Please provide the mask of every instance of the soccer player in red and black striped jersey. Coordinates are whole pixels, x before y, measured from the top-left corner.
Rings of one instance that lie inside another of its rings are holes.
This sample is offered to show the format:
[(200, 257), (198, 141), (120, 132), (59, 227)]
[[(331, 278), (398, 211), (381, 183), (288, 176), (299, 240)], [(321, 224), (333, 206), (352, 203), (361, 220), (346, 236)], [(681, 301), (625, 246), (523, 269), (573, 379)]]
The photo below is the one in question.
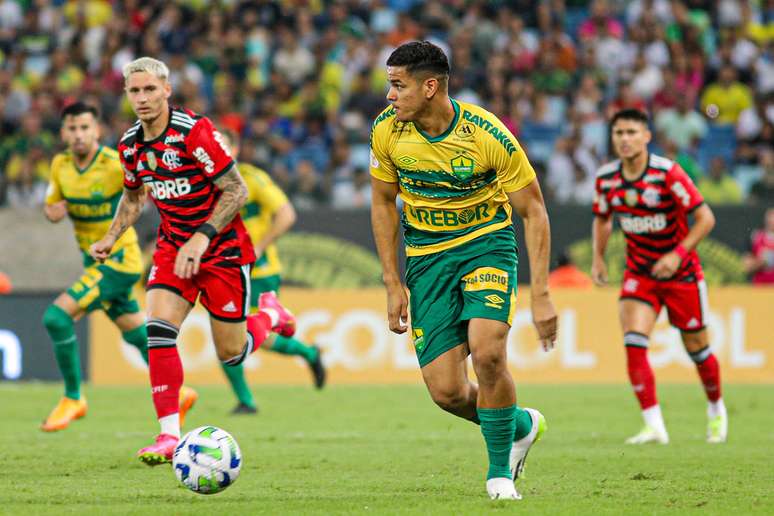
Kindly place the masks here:
[[(628, 109), (615, 113), (610, 124), (612, 143), (619, 160), (605, 165), (598, 172), (593, 210), (595, 216), (592, 229), (593, 251), (592, 278), (597, 285), (607, 284), (607, 271), (604, 254), (612, 228), (612, 215), (616, 213), (626, 240), (626, 264), (620, 296), (619, 311), (627, 357), (629, 378), (642, 410), (645, 426), (641, 432), (626, 441), (631, 444), (654, 442), (666, 444), (669, 439), (656, 395), (654, 376), (647, 355), (649, 338), (662, 306), (666, 307), (670, 323), (679, 330), (686, 350), (695, 363), (708, 399), (708, 442), (725, 442), (727, 434), (727, 414), (721, 395), (719, 365), (709, 346), (706, 327), (707, 307), (707, 292), (701, 265), (695, 248), (714, 226), (716, 219), (691, 180), (678, 164), (666, 158), (649, 153), (647, 146), (651, 138), (647, 115), (638, 110)], [(693, 215), (693, 224), (689, 223), (688, 215)]]
[(219, 359), (227, 364), (239, 364), (265, 340), (270, 331), (291, 336), (295, 329), (293, 316), (280, 305), (273, 293), (265, 293), (259, 301), (260, 312), (250, 316), (250, 268), (255, 258), (252, 244), (238, 212), (247, 199), (247, 189), (226, 146), (210, 120), (187, 110), (170, 106), (171, 87), (168, 81), (169, 70), (163, 62), (145, 56), (124, 66), (125, 92), (138, 120), (122, 137), (118, 149), (124, 173), (124, 191), (111, 227), (102, 239), (91, 246), (90, 253), (96, 260), (104, 260), (119, 237), (139, 216), (148, 189), (160, 213), (161, 221), (147, 289), (149, 367), (153, 400), (162, 430), (154, 444), (138, 451), (139, 459), (150, 465), (169, 462), (181, 434), (177, 402), (184, 372), (176, 346), (179, 329), (198, 297), (209, 313), (213, 339)]

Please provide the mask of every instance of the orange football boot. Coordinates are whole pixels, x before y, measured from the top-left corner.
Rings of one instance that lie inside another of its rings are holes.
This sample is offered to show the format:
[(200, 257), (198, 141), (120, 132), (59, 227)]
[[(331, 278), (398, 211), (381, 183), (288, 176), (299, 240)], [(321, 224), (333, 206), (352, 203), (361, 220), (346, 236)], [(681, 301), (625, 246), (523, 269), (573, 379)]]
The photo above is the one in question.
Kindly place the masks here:
[(180, 426), (182, 429), (187, 412), (193, 407), (198, 398), (198, 393), (192, 388), (186, 386), (182, 386), (179, 393), (179, 418)]
[(70, 423), (85, 416), (87, 411), (87, 403), (85, 397), (82, 396), (78, 401), (67, 397), (62, 397), (56, 406), (42, 424), (40, 428), (44, 431), (49, 432), (58, 431), (67, 428)]

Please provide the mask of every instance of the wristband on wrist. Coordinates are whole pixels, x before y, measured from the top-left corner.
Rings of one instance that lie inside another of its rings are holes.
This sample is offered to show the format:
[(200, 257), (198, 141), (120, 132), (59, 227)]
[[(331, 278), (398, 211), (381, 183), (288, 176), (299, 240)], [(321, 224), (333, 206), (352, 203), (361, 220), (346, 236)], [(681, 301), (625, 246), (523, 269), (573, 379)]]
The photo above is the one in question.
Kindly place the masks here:
[(195, 231), (195, 233), (201, 233), (208, 237), (209, 240), (212, 240), (218, 233), (215, 227), (208, 223), (204, 223), (198, 227)]
[(680, 257), (681, 261), (686, 259), (688, 252), (684, 247), (682, 244), (678, 244), (673, 250), (673, 251)]

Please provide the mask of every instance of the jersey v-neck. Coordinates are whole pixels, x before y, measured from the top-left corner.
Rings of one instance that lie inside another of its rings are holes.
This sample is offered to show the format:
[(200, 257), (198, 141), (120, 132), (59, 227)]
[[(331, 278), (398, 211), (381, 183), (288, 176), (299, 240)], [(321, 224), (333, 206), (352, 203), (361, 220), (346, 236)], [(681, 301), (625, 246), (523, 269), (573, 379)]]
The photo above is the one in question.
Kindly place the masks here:
[(454, 99), (450, 98), (455, 113), (453, 119), (448, 128), (441, 134), (435, 137), (431, 137), (415, 124), (414, 125), (418, 133), (430, 143), (436, 143), (441, 141), (445, 139), (452, 131), (457, 124), (459, 119), (460, 113), (460, 108), (458, 104)]

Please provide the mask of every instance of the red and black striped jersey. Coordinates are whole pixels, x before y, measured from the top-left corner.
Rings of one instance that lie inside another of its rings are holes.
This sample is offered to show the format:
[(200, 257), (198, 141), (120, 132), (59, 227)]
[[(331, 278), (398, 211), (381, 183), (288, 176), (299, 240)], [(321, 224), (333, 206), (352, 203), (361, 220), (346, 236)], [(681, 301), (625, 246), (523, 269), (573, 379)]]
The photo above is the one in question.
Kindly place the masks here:
[[(682, 241), (689, 231), (687, 216), (704, 202), (694, 183), (676, 162), (650, 153), (645, 169), (636, 180), (630, 181), (624, 178), (620, 160), (609, 163), (599, 169), (596, 180), (596, 191), (593, 207), (594, 214), (605, 218), (616, 212), (627, 243), (626, 268), (634, 273), (650, 276), (652, 268), (659, 258), (673, 249)], [(690, 252), (671, 280), (694, 281), (704, 278), (698, 256), (695, 250)]]
[[(159, 211), (161, 221), (158, 232), (157, 248), (170, 246), (176, 250), (188, 241), (197, 228), (211, 217), (221, 192), (214, 182), (236, 164), (221, 136), (209, 119), (184, 109), (171, 107), (168, 125), (161, 135), (151, 141), (144, 141), (142, 125), (139, 120), (122, 135), (118, 149), (124, 173), (124, 186), (132, 190), (146, 184)], [(252, 243), (238, 213), (234, 218), (211, 242), (201, 261), (216, 265), (237, 266), (255, 262), (255, 257)]]

